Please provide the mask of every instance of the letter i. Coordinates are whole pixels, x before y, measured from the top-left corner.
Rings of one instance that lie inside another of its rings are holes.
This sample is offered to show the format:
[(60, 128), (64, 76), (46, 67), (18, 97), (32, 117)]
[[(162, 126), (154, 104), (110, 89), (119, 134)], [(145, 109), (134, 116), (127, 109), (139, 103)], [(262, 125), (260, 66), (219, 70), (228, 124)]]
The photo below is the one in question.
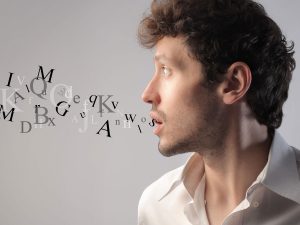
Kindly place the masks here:
[(142, 132), (139, 124), (138, 127), (141, 134)]
[(29, 94), (30, 92), (30, 91), (27, 84), (25, 85), (26, 87)]
[(7, 85), (5, 86), (12, 87), (10, 86), (13, 73), (10, 73), (9, 79)]

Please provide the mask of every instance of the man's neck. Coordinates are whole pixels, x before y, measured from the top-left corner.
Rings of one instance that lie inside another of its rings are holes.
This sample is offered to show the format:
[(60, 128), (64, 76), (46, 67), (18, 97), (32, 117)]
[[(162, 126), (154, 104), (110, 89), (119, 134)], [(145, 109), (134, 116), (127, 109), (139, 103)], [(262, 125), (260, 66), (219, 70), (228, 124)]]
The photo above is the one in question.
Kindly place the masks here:
[(272, 137), (269, 135), (266, 127), (256, 124), (247, 125), (247, 131), (242, 129), (237, 132), (233, 128), (231, 133), (227, 136), (222, 150), (217, 150), (215, 154), (207, 154), (203, 156), (206, 180), (205, 196), (207, 204), (207, 213), (211, 224), (219, 224), (228, 214), (244, 199), (247, 190), (256, 179), (267, 163)]
[(254, 134), (247, 134), (245, 138), (241, 136), (233, 136), (232, 142), (228, 142), (220, 155), (214, 154), (216, 155), (203, 156), (206, 179), (206, 194), (207, 200), (222, 202), (223, 201), (229, 203), (237, 203), (244, 199), (247, 188), (253, 183), (268, 161), (269, 150), (273, 138), (268, 135), (267, 129), (264, 131)]

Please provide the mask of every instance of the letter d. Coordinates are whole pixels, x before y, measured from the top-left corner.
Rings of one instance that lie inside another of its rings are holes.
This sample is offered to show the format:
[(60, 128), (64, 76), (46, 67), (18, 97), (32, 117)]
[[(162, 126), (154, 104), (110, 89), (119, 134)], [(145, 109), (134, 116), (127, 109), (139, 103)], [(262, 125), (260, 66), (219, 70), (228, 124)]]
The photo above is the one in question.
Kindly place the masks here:
[[(31, 131), (32, 127), (31, 123), (28, 121), (21, 121), (21, 132), (19, 133), (29, 133)], [(26, 131), (24, 131), (24, 123), (27, 123), (28, 125), (28, 130)]]

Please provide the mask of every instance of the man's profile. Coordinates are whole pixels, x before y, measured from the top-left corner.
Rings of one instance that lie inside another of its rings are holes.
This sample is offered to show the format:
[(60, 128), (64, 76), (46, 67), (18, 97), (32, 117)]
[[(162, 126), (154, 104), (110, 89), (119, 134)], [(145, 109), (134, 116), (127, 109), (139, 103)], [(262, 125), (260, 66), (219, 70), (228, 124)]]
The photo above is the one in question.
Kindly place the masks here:
[(139, 225), (181, 225), (190, 224), (213, 225), (293, 225), (300, 224), (300, 151), (288, 145), (276, 130), (281, 124), (283, 115), (282, 107), (288, 96), (289, 85), (295, 65), (293, 43), (289, 44), (278, 26), (266, 13), (263, 6), (251, 0), (153, 0), (150, 12), (140, 23), (138, 36), (141, 44), (148, 48), (155, 48), (154, 62), (155, 71), (142, 96), (143, 100), (152, 105), (151, 116), (156, 122), (154, 132), (159, 138), (158, 148), (162, 155), (167, 156), (189, 152), (193, 153), (185, 164), (181, 167), (169, 172), (153, 183), (143, 193), (139, 204), (138, 221)]

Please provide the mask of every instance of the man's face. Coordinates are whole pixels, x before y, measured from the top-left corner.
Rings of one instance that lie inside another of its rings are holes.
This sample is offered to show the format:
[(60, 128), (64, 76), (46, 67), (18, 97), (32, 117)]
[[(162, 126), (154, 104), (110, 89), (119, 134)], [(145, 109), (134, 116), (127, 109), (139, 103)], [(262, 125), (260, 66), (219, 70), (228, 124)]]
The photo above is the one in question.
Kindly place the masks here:
[(142, 97), (145, 102), (152, 104), (152, 110), (149, 115), (157, 121), (153, 132), (160, 138), (159, 145), (159, 149), (162, 154), (166, 156), (187, 152), (200, 152), (207, 149), (214, 148), (222, 130), (221, 122), (222, 114), (222, 104), (217, 95), (215, 90), (210, 90), (203, 85), (205, 83), (203, 73), (202, 65), (190, 56), (187, 48), (184, 43), (184, 39), (179, 37), (174, 38), (170, 37), (165, 37), (157, 43), (154, 59), (155, 67), (155, 72), (151, 80), (145, 90)]

